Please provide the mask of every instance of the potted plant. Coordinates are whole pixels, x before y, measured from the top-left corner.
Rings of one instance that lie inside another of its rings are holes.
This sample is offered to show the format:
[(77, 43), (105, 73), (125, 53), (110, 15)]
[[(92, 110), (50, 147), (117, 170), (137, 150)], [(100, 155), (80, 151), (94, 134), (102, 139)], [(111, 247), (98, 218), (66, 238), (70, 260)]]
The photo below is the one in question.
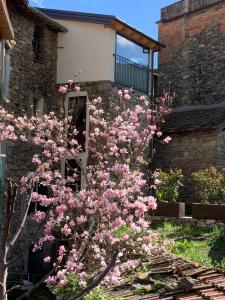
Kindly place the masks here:
[(198, 172), (193, 173), (193, 178), (196, 184), (196, 193), (199, 198), (200, 203), (192, 203), (192, 217), (196, 219), (208, 219), (221, 220), (225, 220), (225, 174), (224, 170), (220, 171), (213, 167), (210, 167), (209, 169), (197, 171)]
[(178, 198), (179, 194), (180, 187), (183, 186), (183, 178), (182, 171), (177, 169), (175, 170), (170, 170), (169, 172), (165, 172), (160, 169), (157, 169), (154, 175), (155, 179), (156, 192), (157, 204), (157, 208), (154, 215), (158, 216), (173, 217), (181, 218), (185, 216), (185, 203), (176, 202)]

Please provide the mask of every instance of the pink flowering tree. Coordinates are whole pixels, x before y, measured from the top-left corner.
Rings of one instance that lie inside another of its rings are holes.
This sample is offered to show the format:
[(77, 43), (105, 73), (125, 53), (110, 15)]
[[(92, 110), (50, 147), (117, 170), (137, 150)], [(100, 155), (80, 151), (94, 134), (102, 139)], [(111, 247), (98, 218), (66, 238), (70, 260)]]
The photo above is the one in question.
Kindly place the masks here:
[[(157, 106), (151, 107), (146, 97), (133, 98), (128, 90), (118, 92), (118, 97), (112, 101), (107, 111), (103, 110), (104, 104), (101, 98), (94, 99), (88, 106), (90, 114), (90, 128), (88, 142), (88, 162), (84, 169), (78, 157), (84, 152), (83, 146), (79, 143), (79, 134), (72, 114), (65, 117), (64, 105), (67, 93), (73, 91), (79, 94), (79, 87), (75, 87), (72, 81), (68, 81), (68, 85), (60, 87), (61, 98), (62, 104), (60, 114), (51, 113), (40, 118), (16, 117), (12, 114), (7, 113), (2, 107), (0, 111), (0, 141), (31, 143), (38, 149), (32, 159), (35, 170), (22, 177), (20, 182), (14, 183), (9, 179), (4, 198), (8, 206), (8, 214), (2, 229), (3, 235), (1, 246), (0, 271), (0, 298), (6, 300), (8, 292), (6, 283), (9, 268), (17, 259), (16, 255), (10, 255), (23, 231), (31, 203), (38, 203), (41, 209), (35, 211), (32, 216), (33, 220), (39, 224), (41, 229), (41, 237), (32, 237), (32, 242), (35, 243), (33, 251), (39, 251), (47, 242), (54, 243), (57, 247), (56, 259), (53, 260), (51, 253), (44, 258), (45, 263), (52, 265), (52, 270), (41, 282), (46, 281), (49, 287), (56, 290), (66, 289), (70, 276), (74, 276), (78, 281), (78, 287), (75, 295), (70, 295), (68, 299), (80, 299), (103, 281), (106, 283), (118, 280), (127, 268), (134, 268), (138, 265), (140, 256), (151, 254), (154, 250), (153, 243), (154, 236), (149, 227), (149, 211), (156, 209), (156, 199), (148, 193), (147, 179), (145, 175), (149, 144), (155, 137), (166, 143), (170, 141), (169, 137), (164, 137), (160, 129), (164, 116), (169, 113), (167, 97), (159, 98)], [(22, 195), (26, 195), (26, 209), (19, 228), (12, 238), (10, 234), (15, 202)], [(50, 191), (48, 196), (38, 194), (35, 188), (37, 184), (45, 186)], [(62, 176), (61, 168), (62, 164), (66, 164), (69, 170), (67, 176)], [(85, 185), (81, 187), (78, 182), (81, 175), (85, 180)], [(67, 162), (73, 159), (76, 164), (72, 166)], [(88, 132), (82, 132), (86, 137)], [(39, 287), (40, 283), (33, 287)]]

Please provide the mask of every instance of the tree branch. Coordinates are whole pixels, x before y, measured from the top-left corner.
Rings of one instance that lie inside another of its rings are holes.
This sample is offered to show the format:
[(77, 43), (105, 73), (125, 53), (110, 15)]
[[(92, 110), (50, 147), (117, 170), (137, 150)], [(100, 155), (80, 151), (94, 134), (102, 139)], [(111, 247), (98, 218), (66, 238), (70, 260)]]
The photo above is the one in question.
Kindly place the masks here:
[(26, 211), (25, 212), (20, 226), (18, 230), (14, 236), (12, 240), (9, 244), (9, 247), (13, 247), (18, 239), (20, 235), (24, 228), (26, 222), (29, 209), (31, 202), (31, 196), (27, 203)]
[[(39, 225), (36, 229), (34, 233), (32, 235), (30, 239), (26, 241), (25, 245), (22, 247), (25, 249), (29, 248), (30, 244), (31, 246), (32, 242), (34, 242), (38, 241), (40, 238), (40, 232), (42, 228), (46, 222), (47, 219), (49, 215), (50, 210), (49, 210), (46, 215), (44, 219)], [(11, 266), (12, 265), (16, 262), (18, 258), (24, 255), (24, 254), (25, 253), (20, 251), (18, 254), (14, 255), (14, 257), (7, 263), (7, 267)]]
[(4, 223), (3, 221), (3, 234), (1, 242), (2, 245), (1, 245), (3, 253), (6, 252), (6, 247), (9, 236), (10, 225), (15, 208), (15, 205), (18, 193), (18, 186), (17, 184), (13, 184), (11, 179), (7, 178), (6, 183), (6, 190), (4, 194), (5, 194), (6, 204), (6, 219)]
[(42, 283), (44, 283), (47, 279), (50, 276), (56, 271), (60, 264), (60, 262), (58, 262), (52, 270), (37, 283), (29, 290), (25, 293), (16, 299), (16, 300), (20, 300), (26, 298), (28, 296), (42, 285)]
[(68, 300), (82, 300), (85, 295), (87, 294), (96, 287), (97, 287), (110, 271), (112, 269), (116, 262), (118, 254), (118, 252), (117, 252), (113, 254), (110, 262), (103, 272), (96, 276), (94, 280), (85, 288), (78, 293), (77, 295), (69, 297)]

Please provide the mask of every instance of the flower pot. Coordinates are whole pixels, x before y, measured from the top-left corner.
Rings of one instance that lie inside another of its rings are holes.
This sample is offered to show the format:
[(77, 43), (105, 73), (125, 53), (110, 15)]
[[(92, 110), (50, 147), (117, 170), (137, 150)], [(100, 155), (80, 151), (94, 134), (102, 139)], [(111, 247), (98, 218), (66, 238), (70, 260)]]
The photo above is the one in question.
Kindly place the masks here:
[(192, 217), (195, 219), (204, 219), (221, 220), (225, 220), (225, 205), (223, 204), (209, 204), (196, 203), (192, 204)]
[(154, 212), (155, 217), (156, 216), (160, 216), (171, 217), (181, 218), (185, 216), (185, 203), (177, 202), (170, 202), (166, 203), (157, 203), (157, 208)]

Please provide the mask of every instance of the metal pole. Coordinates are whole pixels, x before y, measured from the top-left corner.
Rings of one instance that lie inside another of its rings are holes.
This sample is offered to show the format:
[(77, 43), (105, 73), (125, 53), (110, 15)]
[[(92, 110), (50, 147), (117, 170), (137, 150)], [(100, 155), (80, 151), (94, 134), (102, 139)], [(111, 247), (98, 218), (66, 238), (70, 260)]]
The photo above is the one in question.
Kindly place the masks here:
[(154, 98), (154, 91), (155, 93), (154, 88), (154, 51), (151, 51), (152, 58), (151, 61), (152, 62), (151, 69), (151, 74), (152, 78), (151, 85), (151, 97), (152, 101), (156, 100)]
[(148, 89), (149, 96), (152, 101), (154, 100), (154, 51), (150, 49), (149, 52), (149, 59), (148, 66), (149, 70)]
[(151, 70), (152, 66), (152, 51), (153, 50), (149, 49), (148, 65), (149, 74), (148, 75), (148, 92), (149, 96), (151, 99), (152, 101), (152, 87), (151, 89), (152, 85), (152, 68)]

